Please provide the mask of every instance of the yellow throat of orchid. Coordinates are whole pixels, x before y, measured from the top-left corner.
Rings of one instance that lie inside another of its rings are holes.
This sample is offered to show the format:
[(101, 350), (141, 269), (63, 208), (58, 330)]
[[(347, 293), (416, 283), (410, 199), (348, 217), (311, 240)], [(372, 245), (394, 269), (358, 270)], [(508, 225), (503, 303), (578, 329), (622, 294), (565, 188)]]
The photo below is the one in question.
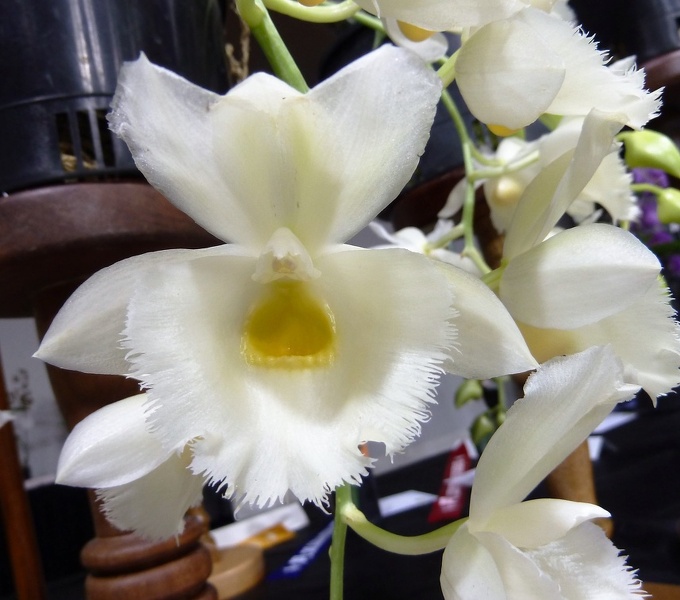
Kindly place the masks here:
[(309, 282), (321, 276), (304, 245), (290, 229), (282, 227), (274, 231), (259, 256), (252, 279), (262, 285), (262, 292), (244, 322), (241, 347), (242, 353), (248, 364), (273, 368), (300, 369), (327, 366), (334, 360), (336, 333), (334, 316), (328, 305), (313, 293), (313, 285)]
[(300, 281), (279, 281), (269, 283), (267, 292), (249, 314), (244, 325), (242, 340), (242, 352), (248, 364), (261, 366), (292, 369), (325, 366), (332, 362), (335, 354), (335, 342), (336, 334), (334, 317), (328, 306), (310, 294), (305, 283)]

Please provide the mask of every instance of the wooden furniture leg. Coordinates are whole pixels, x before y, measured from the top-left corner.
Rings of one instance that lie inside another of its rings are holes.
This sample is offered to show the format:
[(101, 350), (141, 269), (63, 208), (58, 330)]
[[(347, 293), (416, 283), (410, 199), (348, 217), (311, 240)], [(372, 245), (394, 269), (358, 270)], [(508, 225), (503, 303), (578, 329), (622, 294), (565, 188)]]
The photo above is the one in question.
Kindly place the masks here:
[[(10, 423), (0, 428), (0, 513), (5, 527), (8, 549), (11, 562), (16, 596), (18, 600), (42, 600), (46, 598), (46, 591), (40, 557), (27, 495), (24, 489), (24, 480), (21, 470), (12, 423)], [(0, 363), (0, 410), (8, 410), (9, 403), (5, 387), (1, 361)]]

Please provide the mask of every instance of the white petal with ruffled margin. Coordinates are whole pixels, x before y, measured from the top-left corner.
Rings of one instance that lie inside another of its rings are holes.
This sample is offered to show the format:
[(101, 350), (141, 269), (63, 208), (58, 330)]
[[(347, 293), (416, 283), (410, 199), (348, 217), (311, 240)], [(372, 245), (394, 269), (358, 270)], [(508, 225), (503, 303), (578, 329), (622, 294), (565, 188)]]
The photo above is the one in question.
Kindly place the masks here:
[(371, 462), (359, 452), (358, 444), (370, 440), (384, 443), (387, 453), (398, 452), (418, 434), (434, 392), (446, 349), (454, 343), (452, 296), (455, 292), (428, 258), (400, 249), (375, 251), (341, 247), (339, 251), (316, 258), (315, 265), (322, 275), (305, 283), (306, 289), (332, 312), (336, 331), (333, 361), (308, 368), (267, 367), (247, 363), (241, 347), (246, 317), (262, 295), (262, 285), (253, 281), (254, 260), (243, 257), (211, 257), (155, 270), (144, 280), (130, 304), (126, 344), (132, 351), (133, 374), (146, 385), (155, 410), (150, 420), (167, 447), (175, 447), (190, 438), (201, 438), (194, 446), (193, 470), (215, 481), (225, 480), (227, 492), (263, 506), (292, 490), (299, 499), (323, 503), (328, 492), (344, 481), (355, 481)]
[[(128, 143), (137, 164), (148, 180), (179, 208), (216, 236), (257, 250), (267, 242), (274, 231), (283, 225), (291, 229), (313, 255), (325, 243), (347, 240), (398, 194), (413, 172), (427, 140), (441, 86), (440, 80), (418, 57), (408, 51), (386, 46), (361, 58), (303, 95), (270, 75), (255, 74), (220, 98), (143, 59), (124, 65), (111, 119), (112, 129)], [(362, 91), (348, 95), (347, 89)]]
[(123, 375), (128, 373), (129, 365), (125, 358), (126, 350), (121, 347), (128, 303), (136, 286), (149, 270), (160, 264), (169, 264), (201, 256), (240, 254), (244, 250), (235, 246), (221, 246), (202, 250), (168, 250), (149, 253), (123, 260), (97, 272), (79, 287), (64, 304), (51, 324), (34, 356), (59, 367), (91, 373)]
[(556, 355), (574, 353), (594, 345), (610, 344), (617, 355), (623, 361), (626, 381), (641, 385), (654, 401), (660, 395), (666, 394), (680, 383), (680, 326), (674, 316), (675, 312), (669, 303), (670, 293), (664, 285), (658, 284), (651, 286), (644, 295), (621, 312), (592, 324), (572, 330), (542, 329), (520, 324), (520, 328), (535, 357), (541, 362)]
[(642, 297), (656, 282), (660, 269), (658, 260), (650, 250), (630, 233), (612, 225), (592, 224), (565, 230), (511, 260), (502, 275), (499, 291), (500, 298), (516, 320), (537, 327), (550, 327), (556, 329), (574, 329), (600, 320), (620, 312)]
[(462, 95), (473, 114), (483, 122), (518, 129), (529, 125), (545, 113), (564, 115), (586, 115), (593, 108), (620, 116), (621, 122), (634, 128), (639, 128), (656, 115), (660, 107), (660, 91), (649, 93), (644, 88), (644, 73), (633, 69), (623, 72), (619, 68), (607, 69), (605, 55), (597, 50), (596, 45), (572, 24), (538, 9), (528, 7), (505, 20), (490, 23), (475, 32), (463, 46), (456, 64), (457, 78)]
[(547, 574), (558, 583), (562, 596), (568, 600), (595, 600), (605, 598), (609, 600), (629, 600), (645, 596), (635, 572), (625, 564), (625, 559), (607, 537), (601, 528), (591, 523), (583, 523), (569, 532), (563, 537), (541, 547), (525, 552)]
[[(478, 278), (458, 268), (440, 264), (439, 269), (449, 281), (455, 293), (453, 306), (462, 317), (455, 321), (458, 333), (457, 345), (449, 351), (450, 360), (445, 365), (446, 371), (468, 378), (485, 379), (513, 373), (518, 373), (532, 370), (539, 367), (512, 317), (494, 293)], [(480, 336), (480, 331), (484, 331), (484, 336)]]
[(181, 453), (174, 453), (164, 462), (141, 478), (119, 486), (97, 490), (97, 497), (103, 501), (104, 511), (109, 521), (120, 529), (133, 531), (142, 536), (152, 540), (162, 540), (180, 534), (184, 528), (184, 515), (189, 508), (196, 506), (201, 503), (204, 479), (192, 473), (188, 467), (192, 450), (186, 449)]
[(511, 407), (504, 423), (494, 435), (482, 454), (477, 469), (471, 498), (470, 517), (482, 524), (499, 509), (522, 501), (548, 473), (564, 460), (597, 426), (618, 402), (630, 399), (639, 388), (623, 383), (623, 368), (610, 347), (594, 347), (578, 354), (554, 359), (546, 363), (534, 374), (530, 376), (524, 388), (525, 396)]

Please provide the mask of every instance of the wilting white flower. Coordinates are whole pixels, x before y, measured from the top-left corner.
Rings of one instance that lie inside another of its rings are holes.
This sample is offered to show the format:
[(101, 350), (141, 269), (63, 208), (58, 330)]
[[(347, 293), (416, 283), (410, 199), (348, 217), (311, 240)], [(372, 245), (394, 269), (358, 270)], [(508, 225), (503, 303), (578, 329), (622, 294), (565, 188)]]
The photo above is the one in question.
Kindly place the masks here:
[(469, 520), (452, 536), (444, 552), (441, 576), (442, 591), (447, 600), (515, 600), (556, 598), (571, 600), (587, 598), (630, 599), (642, 594), (639, 581), (601, 529), (588, 521), (609, 514), (595, 505), (552, 499), (522, 501), (546, 475), (583, 441), (619, 401), (630, 399), (638, 387), (623, 383), (621, 365), (608, 347), (595, 347), (576, 355), (552, 360), (527, 380), (525, 395), (508, 411), (506, 420), (490, 441), (480, 458), (471, 495)]
[[(81, 286), (58, 314), (36, 355), (61, 367), (97, 373), (130, 374), (147, 391), (94, 413), (74, 429), (66, 445), (58, 473), (61, 483), (99, 488), (112, 522), (152, 537), (170, 536), (180, 530), (182, 513), (198, 499), (203, 482), (221, 482), (226, 495), (264, 506), (291, 491), (300, 499), (324, 504), (328, 492), (344, 482), (357, 482), (371, 462), (358, 448), (366, 440), (382, 441), (388, 454), (400, 451), (417, 435), (444, 363), (449, 368), (458, 343), (470, 341), (464, 356), (485, 372), (515, 372), (536, 366), (515, 324), (495, 296), (486, 289), (480, 303), (474, 298), (483, 284), (450, 267), (403, 249), (364, 250), (341, 243), (363, 228), (395, 196), (410, 177), (427, 140), (441, 86), (439, 80), (418, 56), (387, 46), (359, 60), (304, 95), (269, 75), (256, 74), (223, 96), (210, 93), (143, 59), (123, 67), (111, 117), (112, 129), (126, 141), (141, 171), (168, 199), (217, 237), (234, 243), (201, 250), (169, 250), (131, 258), (100, 271)], [(471, 303), (471, 326), (497, 320), (501, 342), (495, 358), (470, 328), (462, 327), (456, 342), (455, 316), (466, 308), (460, 302)], [(481, 316), (478, 304), (490, 309)]]
[(595, 43), (572, 24), (556, 16), (529, 6), (507, 19), (492, 22), (477, 30), (464, 42), (456, 61), (456, 80), (462, 95), (473, 115), (483, 122), (513, 130), (527, 126), (546, 113), (560, 115), (585, 116), (593, 108), (619, 115), (621, 122), (637, 129), (659, 113), (661, 91), (649, 93), (644, 88), (644, 71), (635, 69), (631, 59), (607, 67), (605, 54), (597, 50)]

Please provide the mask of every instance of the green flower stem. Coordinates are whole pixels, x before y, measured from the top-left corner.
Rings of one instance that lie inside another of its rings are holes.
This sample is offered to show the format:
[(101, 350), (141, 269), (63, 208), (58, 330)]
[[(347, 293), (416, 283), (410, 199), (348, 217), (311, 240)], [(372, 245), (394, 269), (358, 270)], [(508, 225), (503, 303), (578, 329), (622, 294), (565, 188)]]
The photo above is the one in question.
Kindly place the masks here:
[(352, 497), (352, 489), (350, 485), (345, 485), (340, 487), (336, 490), (334, 527), (330, 552), (331, 567), (330, 582), (330, 600), (342, 600), (343, 596), (345, 544), (347, 529), (347, 525), (341, 516), (348, 505), (353, 506)]
[(473, 144), (471, 147), (472, 156), (476, 162), (490, 167), (503, 167), (505, 163), (499, 159), (490, 157), (484, 154)]
[(351, 0), (346, 0), (336, 3), (326, 3), (318, 6), (312, 7), (305, 6), (296, 1), (290, 0), (264, 0), (265, 5), (271, 10), (304, 21), (316, 23), (332, 23), (342, 21), (351, 17), (360, 10), (360, 7)]
[(649, 192), (653, 193), (658, 196), (659, 194), (663, 193), (664, 189), (658, 186), (652, 184), (646, 183), (637, 183), (635, 184), (631, 184), (631, 190), (635, 193)]
[(237, 10), (262, 49), (274, 72), (278, 77), (302, 93), (306, 93), (309, 89), (298, 67), (284, 43), (267, 10), (261, 0), (236, 0)]
[(444, 89), (446, 88), (454, 81), (455, 77), (455, 65), (457, 57), (459, 51), (457, 51), (442, 62), (437, 72), (437, 74), (442, 81)]
[(437, 249), (444, 248), (450, 244), (454, 240), (458, 239), (464, 235), (464, 227), (460, 224), (455, 226), (447, 233), (438, 239), (431, 242), (426, 243), (424, 249), (425, 253), (427, 254)]
[(386, 33), (384, 25), (380, 19), (363, 11), (355, 13), (352, 17), (354, 20), (364, 26), (384, 34)]
[(361, 511), (354, 504), (350, 503), (343, 506), (339, 517), (361, 537), (375, 546), (387, 551), (404, 555), (417, 555), (430, 553), (443, 549), (447, 544), (451, 537), (467, 519), (461, 519), (429, 533), (413, 537), (397, 535), (386, 531), (369, 522)]
[(474, 239), (474, 227), (473, 223), (474, 215), (475, 193), (474, 182), (471, 178), (475, 170), (471, 149), (472, 145), (468, 132), (462, 117), (450, 93), (444, 88), (441, 98), (442, 102), (449, 113), (453, 121), (460, 139), (466, 175), (466, 185), (463, 209), (462, 224), (464, 228), (464, 248), (462, 254), (471, 258), (482, 274), (487, 274), (491, 270), (476, 247)]
[(538, 161), (540, 154), (538, 150), (536, 150), (528, 154), (521, 159), (511, 163), (496, 167), (492, 167), (484, 169), (479, 169), (470, 174), (469, 177), (474, 181), (498, 177), (521, 170)]
[(506, 263), (502, 263), (500, 267), (483, 275), (482, 280), (492, 291), (497, 291), (499, 288), (501, 278), (506, 267)]

